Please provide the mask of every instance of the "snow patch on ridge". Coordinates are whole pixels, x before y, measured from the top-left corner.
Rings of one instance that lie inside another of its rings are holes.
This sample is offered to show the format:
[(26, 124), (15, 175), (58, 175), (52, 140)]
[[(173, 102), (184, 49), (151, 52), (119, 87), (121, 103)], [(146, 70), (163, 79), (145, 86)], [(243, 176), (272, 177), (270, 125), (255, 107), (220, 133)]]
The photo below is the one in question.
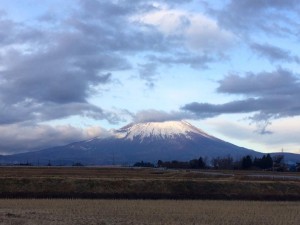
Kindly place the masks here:
[(134, 138), (138, 138), (142, 140), (146, 138), (154, 138), (152, 137), (159, 138), (174, 138), (177, 136), (182, 136), (182, 135), (188, 139), (192, 139), (192, 135), (196, 134), (211, 139), (216, 139), (215, 137), (211, 136), (199, 129), (193, 126), (185, 121), (167, 121), (163, 122), (153, 122), (133, 124), (128, 125), (114, 132), (114, 135), (116, 138), (133, 140)]

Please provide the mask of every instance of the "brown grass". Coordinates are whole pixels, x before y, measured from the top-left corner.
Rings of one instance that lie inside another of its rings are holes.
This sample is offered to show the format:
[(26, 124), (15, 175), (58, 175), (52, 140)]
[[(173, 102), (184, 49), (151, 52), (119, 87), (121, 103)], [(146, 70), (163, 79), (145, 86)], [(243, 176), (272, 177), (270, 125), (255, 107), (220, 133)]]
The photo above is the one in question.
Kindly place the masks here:
[(34, 200), (30, 199), (24, 200), (17, 199), (13, 200), (2, 200), (0, 202), (0, 224), (10, 224), (14, 225), (21, 224), (38, 224), (42, 225), (53, 224), (63, 225), (68, 224), (89, 224), (112, 225), (116, 224), (125, 225), (133, 224), (146, 225), (162, 224), (167, 225), (191, 224), (220, 225), (251, 225), (255, 224), (274, 225), (298, 225), (300, 220), (300, 202), (267, 202), (235, 201), (209, 201), (197, 200), (193, 201), (149, 200)]
[(48, 168), (24, 167), (4, 167), (0, 169), (0, 197), (5, 198), (113, 198), (144, 199), (220, 199), (269, 200), (300, 200), (300, 180), (281, 180), (259, 179), (247, 178), (245, 173), (232, 176), (211, 175), (190, 171), (181, 170), (183, 171), (144, 169), (116, 168), (58, 168), (52, 167)]

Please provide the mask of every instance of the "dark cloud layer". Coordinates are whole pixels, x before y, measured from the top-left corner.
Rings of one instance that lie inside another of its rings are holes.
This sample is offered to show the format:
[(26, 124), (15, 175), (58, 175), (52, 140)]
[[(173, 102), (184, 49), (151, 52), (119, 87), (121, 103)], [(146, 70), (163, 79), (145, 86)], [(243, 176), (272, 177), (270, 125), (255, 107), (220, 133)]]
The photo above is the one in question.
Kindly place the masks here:
[(218, 92), (237, 95), (241, 95), (245, 98), (242, 100), (236, 100), (222, 104), (201, 103), (195, 102), (187, 104), (181, 108), (196, 115), (198, 118), (212, 117), (223, 114), (240, 113), (256, 113), (248, 118), (255, 122), (262, 122), (268, 125), (268, 120), (272, 118), (288, 117), (300, 115), (300, 104), (298, 100), (300, 97), (300, 82), (298, 76), (287, 70), (280, 68), (272, 72), (264, 72), (255, 74), (253, 73), (249, 73), (244, 76), (234, 75), (229, 75), (219, 82)]
[(176, 53), (170, 56), (149, 56), (149, 60), (150, 60), (157, 63), (161, 63), (166, 66), (174, 66), (182, 64), (187, 65), (193, 68), (198, 69), (208, 69), (209, 65), (210, 64), (216, 62), (216, 61), (225, 60), (225, 55), (224, 57), (220, 56), (215, 56), (204, 54), (199, 54), (195, 55), (195, 54)]
[[(256, 32), (266, 32), (270, 35), (290, 35), (297, 38), (299, 30), (298, 25), (293, 16), (298, 15), (299, 13), (299, 5), (297, 0), (284, 0), (286, 1), (276, 0), (232, 0), (223, 8), (215, 12), (218, 16), (220, 24), (231, 29), (242, 32), (244, 36), (247, 32), (255, 30)], [(290, 12), (287, 14), (286, 12)]]
[(265, 72), (257, 73), (249, 72), (242, 76), (234, 74), (230, 74), (225, 77), (219, 82), (219, 86), (217, 90), (220, 93), (251, 95), (256, 97), (263, 96), (282, 96), (292, 94), (296, 94), (299, 89), (299, 84), (298, 80), (297, 75), (292, 73), (291, 71), (280, 68), (276, 70), (271, 72)]
[[(284, 1), (278, 0), (231, 0), (224, 2), (222, 6), (218, 8), (208, 1), (203, 3), (210, 15), (214, 15), (220, 26), (235, 34), (241, 43), (245, 44), (255, 53), (260, 57), (264, 57), (272, 63), (299, 63), (300, 59), (296, 50), (293, 49), (285, 50), (286, 44), (284, 40), (289, 39), (290, 43), (295, 42), (295, 43), (299, 42), (300, 25), (299, 20), (300, 9), (299, 2), (295, 0), (288, 0)], [(282, 44), (280, 41), (274, 42), (274, 38), (282, 41)]]
[(265, 57), (272, 62), (278, 61), (289, 62), (293, 62), (300, 63), (300, 60), (298, 56), (296, 56), (292, 55), (290, 51), (285, 50), (278, 47), (267, 44), (263, 44), (253, 43), (252, 45), (251, 43), (251, 48), (257, 53), (262, 56)]

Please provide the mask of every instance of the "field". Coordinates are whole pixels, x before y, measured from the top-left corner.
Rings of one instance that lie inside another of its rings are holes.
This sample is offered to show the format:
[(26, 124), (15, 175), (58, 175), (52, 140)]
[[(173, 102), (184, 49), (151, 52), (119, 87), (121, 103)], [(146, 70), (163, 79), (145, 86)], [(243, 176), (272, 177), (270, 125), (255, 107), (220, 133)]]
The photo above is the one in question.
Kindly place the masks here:
[(184, 224), (194, 225), (198, 224), (209, 225), (251, 225), (255, 224), (274, 225), (298, 225), (300, 220), (300, 202), (286, 202), (234, 201), (182, 200), (178, 201), (174, 200), (71, 200), (53, 199), (55, 200), (30, 199), (0, 200), (0, 224), (22, 225), (37, 224), (41, 225), (54, 224), (60, 225), (69, 224), (85, 224), (112, 225), (116, 224), (125, 225), (133, 224), (146, 225), (158, 224), (163, 225), (175, 225)]
[(244, 171), (213, 171), (169, 170), (137, 168), (68, 167), (0, 167), (0, 224), (9, 224), (13, 225), (30, 224), (92, 224), (106, 225), (121, 224), (134, 224), (149, 225), (153, 224), (170, 225), (184, 224), (227, 225), (268, 224), (272, 225), (299, 224), (300, 218), (300, 175), (296, 173), (283, 173)]
[(216, 199), (243, 200), (300, 200), (300, 178), (299, 173), (282, 173), (262, 172), (224, 171), (204, 171), (174, 170), (123, 168), (75, 167), (0, 167), (0, 198), (60, 198), (117, 199)]

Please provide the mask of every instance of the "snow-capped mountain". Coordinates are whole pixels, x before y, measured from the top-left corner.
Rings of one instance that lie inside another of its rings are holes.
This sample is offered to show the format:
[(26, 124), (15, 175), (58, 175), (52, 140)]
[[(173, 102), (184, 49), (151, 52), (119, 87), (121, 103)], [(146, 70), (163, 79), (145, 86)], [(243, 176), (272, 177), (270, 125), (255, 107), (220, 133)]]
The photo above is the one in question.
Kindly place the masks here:
[(113, 133), (116, 138), (131, 140), (138, 140), (142, 142), (150, 139), (151, 141), (161, 139), (161, 140), (166, 139), (173, 139), (180, 138), (192, 139), (195, 135), (199, 135), (208, 138), (217, 140), (216, 138), (207, 134), (201, 130), (184, 121), (167, 121), (163, 122), (150, 122), (146, 123), (130, 124), (118, 130)]
[(187, 161), (195, 158), (204, 157), (210, 158), (226, 156), (230, 155), (234, 158), (239, 158), (246, 155), (261, 156), (263, 153), (240, 147), (224, 141), (212, 136), (184, 121), (168, 121), (164, 122), (154, 122), (130, 124), (117, 130), (113, 130), (110, 137), (98, 137), (90, 140), (77, 142), (64, 146), (49, 148), (44, 150), (0, 157), (0, 162), (5, 163), (28, 163), (44, 165), (50, 163), (53, 165), (69, 165), (75, 163), (81, 163), (87, 165), (113, 165), (111, 164), (126, 165), (131, 164), (142, 160), (152, 162), (172, 160), (178, 160)]

